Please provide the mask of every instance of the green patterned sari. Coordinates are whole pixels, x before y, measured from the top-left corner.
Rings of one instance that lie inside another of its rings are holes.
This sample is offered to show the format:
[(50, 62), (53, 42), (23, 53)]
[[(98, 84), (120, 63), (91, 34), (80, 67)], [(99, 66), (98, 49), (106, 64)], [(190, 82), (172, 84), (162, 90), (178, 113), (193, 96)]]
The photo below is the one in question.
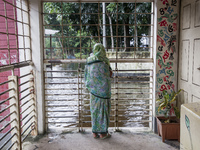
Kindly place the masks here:
[(107, 57), (106, 58), (106, 53), (104, 48), (102, 44), (98, 43), (94, 45), (93, 54), (93, 55), (88, 58), (86, 63), (85, 70), (85, 83), (87, 88), (91, 94), (90, 95), (90, 106), (92, 125), (92, 132), (95, 133), (106, 133), (108, 132), (110, 111), (111, 105), (110, 99), (111, 97), (111, 85), (110, 72), (111, 68), (110, 67), (110, 63)]

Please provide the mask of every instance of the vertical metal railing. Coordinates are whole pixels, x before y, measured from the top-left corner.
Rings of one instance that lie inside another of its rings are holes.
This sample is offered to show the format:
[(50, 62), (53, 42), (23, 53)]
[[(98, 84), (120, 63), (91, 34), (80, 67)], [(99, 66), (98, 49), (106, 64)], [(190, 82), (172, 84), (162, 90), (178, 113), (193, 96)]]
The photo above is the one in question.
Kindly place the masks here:
[(82, 125), (81, 116), (81, 107), (80, 103), (81, 99), (81, 97), (80, 93), (81, 95), (80, 90), (80, 83), (79, 85), (80, 81), (80, 77), (79, 79), (80, 73), (81, 73), (79, 67), (77, 71), (78, 83), (77, 82), (78, 86), (78, 115), (79, 113), (78, 118), (78, 122), (77, 120), (78, 126), (78, 130), (81, 131), (81, 123)]
[(81, 120), (80, 118), (81, 122), (81, 131), (83, 131), (83, 123), (84, 119), (82, 113), (83, 115), (83, 104), (84, 106), (83, 99), (83, 82), (84, 84), (83, 78), (85, 77), (82, 76), (83, 70), (82, 71), (81, 67), (79, 67), (80, 69), (79, 70), (80, 74), (79, 78), (81, 79), (80, 86), (81, 84), (79, 91), (80, 89), (80, 101), (81, 109), (80, 107), (81, 111), (80, 113), (81, 115)]
[[(118, 131), (119, 130), (118, 119), (118, 105), (119, 95), (117, 94), (116, 98), (114, 99), (115, 105), (115, 116), (113, 117), (115, 117), (114, 121), (115, 125), (115, 130)], [(115, 80), (114, 84), (115, 86), (115, 93), (120, 93), (119, 92), (118, 83), (118, 70), (116, 67), (115, 71), (116, 75), (114, 76)], [(117, 68), (117, 65), (116, 66)]]

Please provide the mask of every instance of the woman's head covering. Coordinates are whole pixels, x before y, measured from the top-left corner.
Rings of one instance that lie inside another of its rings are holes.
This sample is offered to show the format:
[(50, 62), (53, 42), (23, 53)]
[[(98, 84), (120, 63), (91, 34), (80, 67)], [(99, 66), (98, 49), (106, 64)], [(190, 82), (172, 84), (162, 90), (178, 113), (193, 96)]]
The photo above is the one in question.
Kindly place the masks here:
[(93, 54), (100, 57), (106, 57), (106, 54), (104, 46), (100, 43), (96, 43), (94, 46), (93, 50)]
[(109, 60), (106, 56), (106, 52), (104, 46), (100, 43), (96, 43), (94, 46), (93, 51), (93, 55), (88, 58), (87, 61), (88, 62), (90, 62), (98, 60), (105, 62), (106, 64), (110, 66), (110, 64)]

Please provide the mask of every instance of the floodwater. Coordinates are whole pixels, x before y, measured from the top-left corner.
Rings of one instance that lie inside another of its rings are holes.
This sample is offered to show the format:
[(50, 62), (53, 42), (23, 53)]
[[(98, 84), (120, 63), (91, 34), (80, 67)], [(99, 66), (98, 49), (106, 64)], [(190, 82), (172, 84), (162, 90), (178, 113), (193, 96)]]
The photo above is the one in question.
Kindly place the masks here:
[[(52, 66), (47, 66), (46, 68), (47, 72), (45, 72), (45, 95), (46, 118), (47, 116), (46, 122), (48, 122), (48, 128), (61, 127), (76, 127), (80, 126), (85, 127), (91, 127), (90, 118), (90, 111), (89, 102), (90, 96), (84, 85), (84, 64), (76, 64), (52, 64)], [(151, 120), (151, 111), (152, 96), (151, 94), (152, 92), (150, 80), (150, 71), (132, 71), (122, 71), (114, 72), (112, 80), (112, 91), (111, 106), (110, 127), (149, 127), (149, 120)], [(117, 78), (113, 77), (117, 75)]]

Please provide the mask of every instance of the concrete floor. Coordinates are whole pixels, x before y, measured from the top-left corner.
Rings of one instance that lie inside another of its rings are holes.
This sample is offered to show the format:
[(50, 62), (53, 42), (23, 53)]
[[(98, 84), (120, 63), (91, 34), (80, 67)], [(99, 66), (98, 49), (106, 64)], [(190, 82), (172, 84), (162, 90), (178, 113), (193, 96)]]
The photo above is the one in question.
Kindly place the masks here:
[(127, 130), (122, 130), (122, 132), (115, 132), (111, 130), (110, 132), (112, 136), (111, 138), (102, 140), (100, 139), (95, 139), (93, 138), (90, 130), (86, 130), (86, 131), (82, 133), (78, 133), (77, 131), (64, 132), (60, 133), (59, 132), (46, 134), (42, 136), (38, 136), (35, 138), (28, 138), (26, 142), (23, 143), (23, 150), (176, 150), (180, 149), (179, 146), (179, 142), (177, 141), (172, 140), (168, 140), (167, 139), (165, 143), (162, 142), (161, 137), (153, 133), (149, 132), (138, 132)]

